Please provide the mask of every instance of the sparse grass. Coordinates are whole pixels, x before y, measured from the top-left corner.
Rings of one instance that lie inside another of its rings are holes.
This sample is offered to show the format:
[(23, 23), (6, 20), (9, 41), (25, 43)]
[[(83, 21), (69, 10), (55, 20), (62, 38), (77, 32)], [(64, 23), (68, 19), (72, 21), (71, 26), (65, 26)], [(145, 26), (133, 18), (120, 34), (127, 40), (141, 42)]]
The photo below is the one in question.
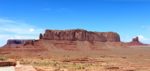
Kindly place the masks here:
[(85, 69), (84, 65), (76, 65), (77, 68), (75, 68), (80, 70), (81, 69)]
[(119, 69), (119, 67), (108, 67), (105, 69), (111, 69), (111, 70), (115, 69)]
[[(31, 55), (27, 54), (25, 55), (29, 55), (29, 57), (27, 56), (22, 55), (22, 57), (15, 56), (16, 52), (13, 57), (12, 55), (13, 58), (9, 57), (12, 59), (16, 59), (22, 63), (20, 64), (27, 65), (33, 65), (39, 71), (64, 71), (61, 69), (66, 69), (69, 71), (135, 71), (139, 69), (143, 71), (148, 71), (149, 69), (148, 63), (150, 62), (150, 58), (149, 51), (150, 49), (148, 48), (140, 48), (136, 49), (134, 48), (130, 49), (128, 48), (124, 49), (120, 48), (113, 48), (112, 51), (110, 47), (110, 51), (105, 51), (107, 52), (102, 51), (86, 53), (88, 51), (84, 52), (80, 52), (72, 51), (74, 52), (62, 51), (54, 52), (54, 51), (46, 55), (48, 56), (43, 56), (47, 54), (41, 54), (38, 56), (33, 56), (34, 54)], [(4, 57), (5, 56), (0, 56), (0, 60), (3, 61), (8, 59), (6, 58), (10, 56)], [(90, 59), (85, 58), (83, 57), (87, 57)], [(35, 54), (37, 54), (36, 52)], [(142, 49), (144, 50), (141, 50)], [(22, 58), (23, 57), (25, 58)], [(77, 59), (78, 58), (80, 59)], [(143, 67), (145, 68), (142, 68)]]
[(125, 70), (128, 71), (136, 71), (134, 70)]
[(30, 64), (36, 66), (57, 66), (58, 62), (46, 59), (41, 59), (43, 60), (39, 59), (21, 59), (20, 62), (21, 60), (21, 64), (27, 65)]
[(6, 61), (8, 58), (4, 56), (0, 56), (0, 61)]

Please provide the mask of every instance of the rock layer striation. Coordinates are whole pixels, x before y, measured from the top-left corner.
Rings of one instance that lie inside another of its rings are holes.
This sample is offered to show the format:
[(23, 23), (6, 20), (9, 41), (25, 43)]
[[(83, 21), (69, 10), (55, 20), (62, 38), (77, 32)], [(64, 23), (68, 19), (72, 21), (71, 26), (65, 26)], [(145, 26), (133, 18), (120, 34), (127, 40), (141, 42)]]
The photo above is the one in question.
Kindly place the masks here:
[(47, 40), (62, 40), (77, 41), (92, 41), (107, 42), (120, 42), (120, 38), (119, 34), (118, 34), (114, 32), (96, 32), (88, 31), (80, 29), (76, 29), (74, 30), (46, 30), (44, 34), (42, 36), (40, 33), (40, 39)]

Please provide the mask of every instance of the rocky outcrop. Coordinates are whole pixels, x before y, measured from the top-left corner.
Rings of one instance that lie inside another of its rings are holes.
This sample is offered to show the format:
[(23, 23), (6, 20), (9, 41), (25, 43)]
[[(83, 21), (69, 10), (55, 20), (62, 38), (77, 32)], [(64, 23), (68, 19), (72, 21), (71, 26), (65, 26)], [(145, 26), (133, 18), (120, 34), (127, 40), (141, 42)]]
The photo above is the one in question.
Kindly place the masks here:
[(129, 46), (134, 46), (143, 45), (147, 45), (142, 43), (143, 42), (140, 42), (138, 37), (134, 37), (136, 38), (133, 38), (131, 42), (128, 43)]
[(36, 40), (27, 40), (15, 39), (11, 39), (7, 41), (8, 46), (10, 44), (27, 44), (32, 43)]
[(37, 45), (38, 40), (30, 39), (26, 40), (22, 39), (10, 39), (6, 42), (8, 43), (3, 46), (4, 47), (8, 47), (21, 48), (28, 48), (39, 47), (37, 46), (38, 44)]
[(42, 35), (40, 35), (40, 39), (47, 40), (62, 40), (77, 41), (75, 40), (82, 41), (92, 41), (107, 42), (120, 42), (120, 37), (117, 33), (113, 32), (93, 32), (80, 29), (76, 29), (74, 30), (46, 30), (44, 34)]
[(0, 67), (12, 66), (16, 66), (16, 63), (14, 62), (7, 62), (3, 61), (3, 63), (1, 60), (0, 65)]
[(132, 43), (133, 42), (139, 43), (139, 39), (140, 38), (136, 37), (132, 39)]

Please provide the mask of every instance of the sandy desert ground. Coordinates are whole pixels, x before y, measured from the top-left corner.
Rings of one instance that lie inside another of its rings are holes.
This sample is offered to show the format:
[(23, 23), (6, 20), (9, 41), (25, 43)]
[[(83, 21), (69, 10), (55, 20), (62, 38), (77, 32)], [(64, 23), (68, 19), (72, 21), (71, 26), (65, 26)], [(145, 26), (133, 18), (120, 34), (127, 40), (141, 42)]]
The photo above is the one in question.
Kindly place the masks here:
[(150, 47), (136, 46), (132, 47), (122, 48), (106, 48), (101, 50), (95, 51), (97, 50), (91, 51), (86, 50), (78, 51), (74, 51), (58, 50), (50, 50), (47, 52), (46, 52), (42, 50), (26, 49), (20, 50), (19, 53), (17, 49), (17, 51), (13, 50), (13, 52), (7, 51), (7, 49), (4, 50), (4, 49), (0, 51), (1, 52), (0, 56), (0, 60), (3, 61), (9, 61), (13, 60), (16, 61), (20, 61), (22, 65), (32, 65), (38, 71), (150, 71)]

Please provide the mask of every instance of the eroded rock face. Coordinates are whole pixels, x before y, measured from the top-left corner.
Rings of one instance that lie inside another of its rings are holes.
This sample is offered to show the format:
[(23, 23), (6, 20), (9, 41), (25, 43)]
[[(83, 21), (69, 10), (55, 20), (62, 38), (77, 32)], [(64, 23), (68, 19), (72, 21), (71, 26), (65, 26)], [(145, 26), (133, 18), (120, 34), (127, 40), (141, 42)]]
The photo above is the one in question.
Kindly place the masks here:
[(0, 67), (11, 66), (15, 66), (17, 64), (14, 62), (5, 62), (1, 61), (0, 63)]
[(136, 37), (132, 39), (132, 41), (127, 44), (131, 46), (142, 45), (147, 45), (140, 42), (138, 37)]
[(140, 38), (136, 37), (132, 39), (132, 42), (139, 42), (139, 39)]
[(35, 44), (37, 40), (31, 39), (27, 40), (21, 39), (10, 39), (6, 42), (8, 43), (3, 46), (4, 47), (10, 47), (19, 48), (23, 48), (21, 47), (25, 48), (31, 46), (29, 47), (34, 47)]
[(16, 39), (12, 39), (7, 41), (7, 45), (12, 44), (27, 44), (31, 43), (32, 45), (32, 42), (36, 41), (34, 40), (26, 40)]
[(44, 34), (42, 35), (42, 39), (40, 36), (40, 39), (49, 40), (62, 40), (77, 41), (75, 40), (82, 41), (93, 41), (108, 42), (120, 42), (120, 37), (117, 33), (113, 32), (93, 32), (80, 29), (77, 29), (73, 30), (46, 30)]

